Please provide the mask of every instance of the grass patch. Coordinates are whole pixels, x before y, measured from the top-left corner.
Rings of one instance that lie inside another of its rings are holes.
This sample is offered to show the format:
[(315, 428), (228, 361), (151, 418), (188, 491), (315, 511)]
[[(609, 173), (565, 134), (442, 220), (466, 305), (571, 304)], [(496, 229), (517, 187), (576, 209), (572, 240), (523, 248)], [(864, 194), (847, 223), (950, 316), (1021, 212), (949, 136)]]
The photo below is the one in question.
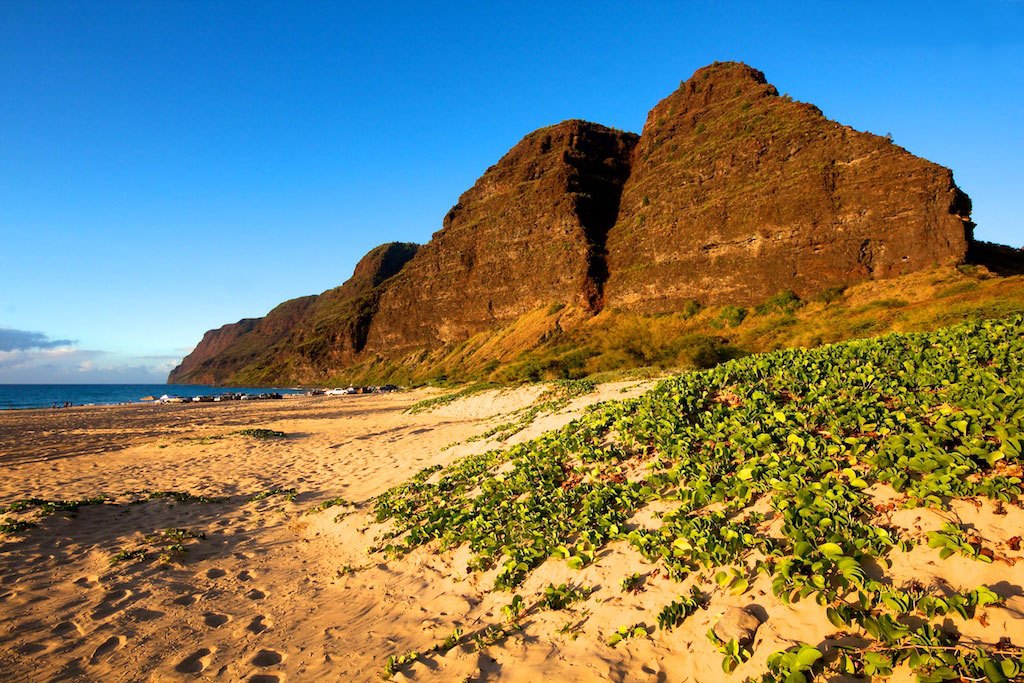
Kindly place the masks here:
[(139, 562), (144, 561), (148, 556), (147, 550), (141, 549), (122, 549), (113, 555), (109, 560), (110, 565), (114, 565)]
[(147, 547), (128, 549), (121, 549), (110, 558), (109, 562), (112, 566), (122, 564), (142, 562), (152, 558), (156, 559), (157, 563), (163, 565), (178, 561), (189, 551), (187, 543), (206, 539), (205, 533), (193, 531), (185, 528), (175, 527), (160, 530), (144, 537), (143, 542)]
[(102, 504), (107, 500), (106, 496), (101, 495), (90, 498), (73, 500), (69, 499), (55, 499), (29, 498), (16, 501), (0, 509), (0, 513), (21, 512), (36, 510), (44, 517), (58, 512), (71, 515), (75, 515), (81, 507)]
[(247, 502), (251, 502), (263, 500), (276, 496), (280, 496), (290, 502), (294, 502), (298, 491), (294, 488), (285, 489), (275, 487), (252, 495), (247, 498)]
[(144, 492), (142, 498), (137, 498), (131, 502), (136, 504), (151, 500), (158, 500), (165, 499), (180, 503), (195, 504), (201, 504), (224, 503), (229, 499), (225, 496), (217, 497), (202, 495), (198, 495), (185, 491), (155, 491), (153, 492)]
[(0, 525), (0, 533), (13, 535), (17, 534), (21, 534), (29, 530), (38, 526), (36, 523), (24, 520), (14, 520), (7, 518)]
[(462, 398), (500, 386), (493, 383), (487, 382), (478, 382), (451, 393), (428, 398), (417, 402), (407, 409), (407, 414), (416, 414), (430, 411), (443, 406), (448, 405)]
[(245, 428), (247, 429), (238, 430), (232, 433), (234, 434), (262, 440), (281, 439), (288, 437), (284, 432), (262, 428)]
[(348, 507), (354, 504), (342, 497), (336, 497), (324, 501), (306, 511), (306, 514), (314, 514), (328, 509), (334, 507)]
[(504, 441), (528, 427), (540, 416), (553, 413), (565, 407), (574, 399), (592, 392), (596, 387), (595, 383), (587, 378), (578, 380), (561, 380), (554, 382), (550, 388), (540, 396), (537, 403), (514, 412), (512, 420), (493, 427), (483, 433), (467, 439), (467, 443), (493, 438), (499, 441)]

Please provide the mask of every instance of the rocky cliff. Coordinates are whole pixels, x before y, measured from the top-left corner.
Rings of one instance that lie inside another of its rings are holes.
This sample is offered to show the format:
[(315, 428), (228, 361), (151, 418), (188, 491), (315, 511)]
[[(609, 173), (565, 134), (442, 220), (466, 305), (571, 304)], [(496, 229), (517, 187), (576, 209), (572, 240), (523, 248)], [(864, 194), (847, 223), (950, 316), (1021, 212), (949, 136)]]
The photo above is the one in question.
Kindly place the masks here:
[(262, 318), (244, 319), (207, 332), (196, 347), (169, 375), (167, 382), (217, 385), (230, 382), (238, 371), (263, 358), (283, 339), (292, 334), (299, 320), (317, 297), (307, 296), (282, 303)]
[[(864, 280), (898, 276), (937, 265), (963, 263), (971, 243), (970, 200), (955, 186), (950, 170), (910, 154), (887, 139), (829, 121), (816, 107), (781, 96), (760, 72), (740, 63), (717, 63), (699, 70), (651, 111), (641, 136), (574, 119), (529, 133), (459, 198), (427, 245), (384, 245), (364, 257), (350, 280), (335, 290), (285, 303), (260, 320), (244, 320), (208, 333), (193, 353), (171, 374), (170, 381), (229, 383), (317, 382), (340, 375), (353, 364), (379, 364), (458, 344), (479, 333), (505, 326), (535, 310), (569, 308), (579, 320), (607, 308), (644, 313), (666, 313), (691, 305), (757, 304), (784, 290), (804, 297)], [(544, 335), (557, 334), (560, 322), (547, 320)]]
[(608, 241), (610, 278), (607, 287), (608, 305), (647, 311), (671, 311), (689, 298), (705, 304), (754, 304), (786, 289), (803, 296), (866, 279), (897, 276), (937, 264), (959, 263), (964, 259), (971, 234), (970, 199), (955, 186), (950, 170), (914, 156), (883, 137), (857, 131), (826, 119), (816, 107), (780, 95), (761, 72), (742, 64), (724, 63), (703, 68), (651, 111), (632, 158), (630, 179), (623, 192), (620, 214)]
[(376, 308), (382, 285), (400, 271), (417, 252), (419, 245), (407, 243), (390, 243), (374, 248), (359, 261), (350, 279), (340, 286), (316, 296), (308, 296), (282, 303), (263, 318), (247, 319), (207, 332), (197, 347), (170, 374), (167, 382), (206, 384), (272, 384), (280, 382), (314, 381), (333, 366), (351, 362), (365, 345), (366, 334)]
[(628, 159), (638, 136), (575, 119), (535, 131), (513, 147), (497, 164), (491, 167), (445, 216), (442, 228), (382, 294), (379, 311), (370, 328), (367, 349), (387, 354), (460, 341), (478, 332), (513, 319), (537, 307), (555, 303), (572, 304), (592, 310), (600, 307), (606, 271), (604, 248), (605, 236), (616, 220), (620, 194), (628, 172)]

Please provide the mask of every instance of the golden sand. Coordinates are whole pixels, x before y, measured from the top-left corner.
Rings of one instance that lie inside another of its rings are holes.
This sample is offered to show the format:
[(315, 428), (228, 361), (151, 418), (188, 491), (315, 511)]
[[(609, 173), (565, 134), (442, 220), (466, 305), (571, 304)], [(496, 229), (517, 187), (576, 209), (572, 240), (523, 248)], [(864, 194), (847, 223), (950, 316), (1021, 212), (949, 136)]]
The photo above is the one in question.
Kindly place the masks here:
[[(383, 528), (373, 522), (371, 498), (424, 468), (504, 444), (466, 442), (541, 397), (542, 387), (479, 393), (425, 414), (404, 411), (427, 393), (307, 398), (251, 403), (128, 406), (0, 413), (0, 506), (24, 498), (73, 499), (109, 495), (108, 503), (82, 507), (75, 516), (53, 513), (23, 534), (0, 536), (0, 680), (136, 680), (367, 681), (377, 679), (389, 655), (428, 650), (459, 626), (468, 637), (504, 620), (501, 611), (511, 594), (491, 591), (494, 572), (466, 573), (467, 550), (444, 555), (423, 547), (396, 561), (366, 552)], [(784, 606), (771, 595), (769, 578), (761, 576), (744, 595), (715, 594), (711, 605), (671, 632), (657, 631), (613, 649), (606, 641), (619, 626), (653, 621), (659, 609), (679, 595), (679, 585), (652, 574), (638, 593), (622, 592), (623, 577), (655, 568), (620, 542), (605, 549), (594, 564), (575, 572), (563, 562), (548, 562), (533, 572), (518, 592), (531, 600), (550, 582), (593, 586), (593, 596), (570, 611), (540, 611), (525, 619), (522, 630), (481, 650), (465, 645), (430, 655), (398, 672), (394, 680), (739, 681), (763, 671), (766, 656), (797, 641), (817, 643), (836, 631), (813, 601)], [(955, 512), (982, 532), (1001, 559), (987, 566), (961, 557), (939, 560), (936, 551), (918, 547), (887, 574), (968, 590), (986, 582), (1007, 599), (961, 629), (990, 642), (1002, 634), (1024, 643), (1024, 566), (1011, 541), (1024, 530), (1024, 512), (1018, 506), (960, 502)], [(720, 670), (721, 657), (704, 635), (728, 606), (755, 604), (768, 618), (757, 633), (753, 657), (728, 678)], [(638, 394), (651, 383), (607, 384), (552, 415), (544, 415), (508, 441), (514, 444), (566, 423), (592, 402)], [(894, 511), (892, 523), (922, 534), (943, 524), (940, 512)], [(186, 552), (171, 553), (167, 564), (158, 557), (171, 543), (152, 536), (170, 528), (187, 529)], [(129, 505), (157, 490), (227, 498), (221, 502), (193, 503), (161, 498)], [(233, 433), (247, 427), (286, 432), (287, 438), (261, 440)], [(111, 563), (119, 551), (146, 551), (146, 559)], [(353, 504), (312, 511), (318, 504), (338, 496)], [(294, 500), (272, 491), (296, 489)], [(28, 513), (7, 518), (36, 519)]]

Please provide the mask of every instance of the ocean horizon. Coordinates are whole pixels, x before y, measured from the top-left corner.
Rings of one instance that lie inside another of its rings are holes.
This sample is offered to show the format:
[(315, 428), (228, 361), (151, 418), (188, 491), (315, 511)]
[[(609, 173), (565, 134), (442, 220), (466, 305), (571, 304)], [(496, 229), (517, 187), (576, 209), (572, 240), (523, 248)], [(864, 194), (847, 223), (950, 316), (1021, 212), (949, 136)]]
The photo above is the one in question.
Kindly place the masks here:
[(200, 396), (216, 396), (226, 393), (243, 393), (254, 394), (271, 392), (286, 393), (303, 393), (300, 389), (275, 387), (224, 387), (204, 385), (155, 384), (0, 384), (0, 410), (36, 408), (49, 408), (69, 403), (75, 406), (92, 405), (113, 405), (139, 403), (142, 398), (150, 396), (158, 398), (164, 394), (189, 398)]

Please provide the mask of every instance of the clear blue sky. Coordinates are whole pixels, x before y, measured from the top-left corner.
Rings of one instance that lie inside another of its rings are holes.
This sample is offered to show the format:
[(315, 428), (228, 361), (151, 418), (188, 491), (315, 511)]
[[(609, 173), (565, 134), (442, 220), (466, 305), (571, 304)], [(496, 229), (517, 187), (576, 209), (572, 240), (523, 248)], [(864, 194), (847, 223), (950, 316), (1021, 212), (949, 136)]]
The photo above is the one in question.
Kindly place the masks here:
[(80, 2), (3, 0), (0, 11), (0, 382), (160, 381), (208, 328), (264, 313), (280, 301), (340, 285), (364, 251), (385, 240), (427, 241), (459, 194), (527, 132), (567, 118), (583, 118), (639, 133), (648, 110), (696, 69), (715, 60), (742, 60), (762, 70), (779, 91), (816, 104), (830, 117), (863, 130), (887, 134), (912, 152), (953, 168), (958, 182), (973, 198), (978, 237), (1020, 246), (1024, 239), (1024, 3), (1008, 0), (984, 3), (507, 2), (426, 3)]

